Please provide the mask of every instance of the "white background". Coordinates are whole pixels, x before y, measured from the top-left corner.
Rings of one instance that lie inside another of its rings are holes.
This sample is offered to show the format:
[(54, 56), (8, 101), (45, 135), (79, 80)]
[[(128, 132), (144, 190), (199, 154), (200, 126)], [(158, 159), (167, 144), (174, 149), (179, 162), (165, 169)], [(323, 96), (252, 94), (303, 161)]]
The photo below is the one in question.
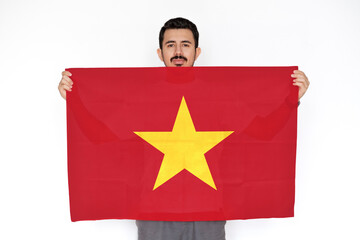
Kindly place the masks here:
[(69, 213), (67, 181), (65, 101), (60, 97), (57, 88), (63, 69), (67, 67), (104, 67), (163, 66), (156, 54), (158, 43), (158, 33), (164, 22), (170, 18), (181, 16), (188, 18), (197, 24), (200, 34), (200, 45), (203, 51), (197, 62), (196, 66), (261, 66), (296, 65), (307, 74), (311, 83), (309, 90), (303, 98), (299, 110), (295, 218), (228, 221), (226, 226), (227, 240), (249, 239), (360, 239), (359, 228), (360, 140), (359, 74), (360, 58), (360, 2), (356, 0), (323, 0), (279, 1), (273, 0), (225, 1), (145, 1), (90, 1), (0, 0), (0, 208), (0, 239), (117, 239), (136, 240), (138, 231), (133, 221), (123, 220), (91, 221), (71, 223)]

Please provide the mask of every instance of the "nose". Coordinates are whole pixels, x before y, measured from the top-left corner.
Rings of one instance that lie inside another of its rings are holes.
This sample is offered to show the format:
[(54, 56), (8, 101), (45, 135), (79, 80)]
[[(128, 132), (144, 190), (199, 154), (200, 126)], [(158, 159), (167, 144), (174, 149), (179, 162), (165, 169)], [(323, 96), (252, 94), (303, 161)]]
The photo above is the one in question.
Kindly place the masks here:
[(175, 51), (175, 55), (178, 56), (182, 55), (182, 51), (181, 46), (182, 45), (178, 44), (177, 43)]

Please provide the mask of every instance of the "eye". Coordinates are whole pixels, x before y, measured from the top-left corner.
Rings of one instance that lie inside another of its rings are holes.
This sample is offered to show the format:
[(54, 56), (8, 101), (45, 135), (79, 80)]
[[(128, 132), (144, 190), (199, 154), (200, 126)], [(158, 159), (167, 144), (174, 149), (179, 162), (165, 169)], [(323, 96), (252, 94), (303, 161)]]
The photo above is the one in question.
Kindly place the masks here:
[(174, 44), (168, 44), (167, 47), (174, 47)]
[(185, 47), (189, 47), (190, 45), (186, 43), (184, 43), (183, 46)]

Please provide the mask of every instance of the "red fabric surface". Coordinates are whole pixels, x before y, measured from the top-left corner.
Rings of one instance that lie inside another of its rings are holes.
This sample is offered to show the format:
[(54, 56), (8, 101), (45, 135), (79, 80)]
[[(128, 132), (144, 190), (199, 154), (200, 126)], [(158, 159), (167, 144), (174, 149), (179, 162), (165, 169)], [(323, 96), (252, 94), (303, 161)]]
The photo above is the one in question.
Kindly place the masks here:
[[(73, 91), (67, 94), (68, 168), (71, 220), (124, 219), (184, 221), (222, 220), (279, 217), (292, 217), (294, 213), (296, 142), (298, 88), (292, 85), (291, 73), (298, 67), (206, 67), (172, 68), (162, 67), (158, 68), (78, 68), (66, 69), (72, 73)], [(154, 190), (153, 189), (163, 158), (164, 154), (134, 133), (149, 131), (171, 132), (183, 97), (185, 98), (196, 131), (235, 131), (204, 154), (217, 190), (212, 188), (185, 169)]]

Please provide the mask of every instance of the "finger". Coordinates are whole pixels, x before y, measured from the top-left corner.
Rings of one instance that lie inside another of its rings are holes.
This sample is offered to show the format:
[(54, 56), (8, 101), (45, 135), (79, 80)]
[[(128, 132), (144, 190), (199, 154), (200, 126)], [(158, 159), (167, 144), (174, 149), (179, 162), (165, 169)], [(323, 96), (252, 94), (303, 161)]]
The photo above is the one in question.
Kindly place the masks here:
[(301, 97), (306, 93), (307, 89), (304, 85), (304, 83), (300, 83), (302, 82), (298, 83), (294, 83), (293, 85), (297, 86), (299, 88), (298, 93), (298, 99), (300, 100)]
[(61, 84), (63, 85), (59, 86), (59, 89), (60, 91), (64, 89), (68, 91), (72, 91), (71, 88), (71, 86), (65, 84)]
[(299, 83), (303, 83), (306, 88), (308, 88), (309, 84), (308, 83), (305, 79), (299, 78), (295, 79), (293, 80), (294, 84), (295, 82)]
[(308, 80), (304, 77), (302, 76), (300, 76), (295, 78), (294, 77), (293, 81), (299, 80), (304, 81)]
[(62, 73), (63, 77), (64, 75), (67, 76), (72, 76), (72, 74), (68, 71), (63, 71)]
[(300, 82), (297, 82), (293, 83), (294, 86), (298, 86), (300, 88), (306, 89), (305, 85), (303, 84), (305, 83)]
[(306, 75), (301, 73), (297, 73), (295, 74), (291, 74), (291, 77), (298, 78), (302, 78), (307, 79)]
[(59, 88), (60, 87), (64, 85), (69, 86), (67, 87), (72, 88), (72, 84), (70, 84), (67, 80), (63, 79), (62, 79), (59, 84)]
[(305, 74), (304, 73), (304, 72), (299, 70), (294, 70), (293, 73), (296, 73), (294, 74), (299, 73)]
[(307, 78), (305, 77), (307, 76), (298, 76), (294, 78), (293, 81), (299, 81), (297, 80), (304, 82), (306, 82), (307, 85), (309, 85), (309, 82)]
[(73, 81), (67, 76), (63, 76), (62, 80), (63, 79), (66, 80), (69, 84), (73, 85)]
[(63, 77), (60, 82), (59, 85), (65, 84), (71, 87), (72, 87), (73, 83), (71, 80), (72, 79), (68, 79), (64, 77)]
[(298, 74), (305, 77), (307, 79), (308, 79), (305, 73), (299, 70), (295, 70), (292, 72), (296, 75), (298, 75)]
[(307, 90), (308, 88), (308, 86), (304, 83), (300, 82), (296, 82), (292, 84), (296, 86), (297, 86), (301, 89)]
[(301, 76), (303, 77), (299, 77), (294, 80), (300, 79), (298, 80), (304, 80), (307, 86), (311, 85), (310, 84), (310, 83), (307, 77), (305, 76)]
[(291, 75), (297, 76), (301, 76), (305, 77), (307, 76), (303, 73), (294, 73)]
[(301, 78), (297, 78), (292, 80), (294, 81), (292, 82), (299, 82), (297, 81), (301, 82), (304, 82), (305, 84), (306, 80), (307, 79)]

